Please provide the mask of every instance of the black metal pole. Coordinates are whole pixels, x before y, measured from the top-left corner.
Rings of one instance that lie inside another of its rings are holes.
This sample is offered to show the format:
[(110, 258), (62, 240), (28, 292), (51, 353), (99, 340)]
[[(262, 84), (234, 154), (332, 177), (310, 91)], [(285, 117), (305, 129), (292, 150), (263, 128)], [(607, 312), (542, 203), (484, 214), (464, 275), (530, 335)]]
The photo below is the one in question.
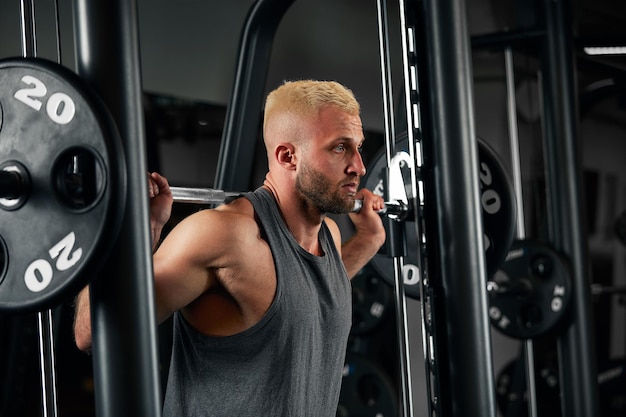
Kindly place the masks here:
[(441, 395), (439, 399), (442, 415), (488, 417), (496, 417), (495, 390), (486, 286), (486, 267), (484, 258), (483, 233), (479, 195), (477, 144), (475, 134), (471, 60), (465, 6), (463, 0), (423, 0), (423, 21), (426, 68), (424, 79), (429, 91), (423, 93), (429, 97), (423, 106), (429, 107), (428, 113), (430, 129), (424, 133), (425, 157), (433, 168), (433, 184), (427, 184), (437, 211), (436, 240), (437, 247), (430, 251), (431, 256), (436, 256), (440, 274), (430, 278), (435, 294), (434, 307), (438, 323), (435, 334)]
[(544, 97), (546, 157), (549, 209), (549, 232), (556, 249), (566, 254), (570, 261), (574, 289), (571, 308), (573, 319), (558, 342), (559, 350), (563, 415), (570, 417), (597, 416), (599, 412), (596, 355), (592, 328), (591, 297), (588, 274), (587, 233), (584, 218), (585, 204), (582, 193), (582, 166), (578, 134), (577, 101), (574, 70), (574, 57), (572, 45), (572, 33), (565, 0), (545, 0), (546, 38), (544, 53), (543, 81)]
[[(37, 312), (38, 339), (40, 351), (40, 367), (42, 398), (42, 411), (43, 417), (55, 417), (58, 415), (56, 378), (56, 373), (52, 310), (47, 309)], [(37, 44), (35, 10), (34, 0), (22, 0), (20, 3), (22, 51), (24, 57), (37, 57)], [(18, 198), (23, 190), (23, 179), (19, 178), (15, 183), (15, 174), (13, 180), (12, 184), (8, 184), (3, 181), (3, 186), (9, 185), (8, 189), (12, 191), (19, 191), (13, 195)]]
[(76, 42), (77, 72), (93, 86), (112, 113), (121, 137), (125, 156), (118, 164), (126, 164), (128, 187), (125, 212), (118, 240), (103, 271), (91, 282), (92, 341), (97, 415), (101, 417), (131, 417), (144, 416), (157, 417), (161, 415), (160, 383), (159, 378), (150, 233), (149, 225), (146, 157), (136, 0), (75, 0), (74, 6)]
[(265, 86), (274, 36), (279, 24), (287, 10), (295, 0), (256, 0), (247, 16), (240, 41), (233, 89), (227, 111), (214, 185), (217, 188), (233, 190), (246, 190), (250, 188), (250, 179), (255, 153), (255, 146), (258, 135), (264, 102)]

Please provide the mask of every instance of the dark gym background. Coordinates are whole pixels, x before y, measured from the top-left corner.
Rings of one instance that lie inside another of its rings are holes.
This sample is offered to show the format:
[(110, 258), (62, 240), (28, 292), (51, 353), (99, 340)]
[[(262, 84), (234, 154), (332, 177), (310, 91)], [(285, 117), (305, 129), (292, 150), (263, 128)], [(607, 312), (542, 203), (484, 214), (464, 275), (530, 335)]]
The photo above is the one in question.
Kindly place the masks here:
[[(213, 185), (224, 117), (233, 81), (235, 60), (240, 32), (252, 0), (139, 0), (139, 23), (149, 139), (149, 166), (166, 174), (173, 185), (207, 187)], [(298, 0), (288, 11), (277, 32), (266, 89), (272, 89), (285, 79), (302, 78), (335, 79), (352, 88), (362, 105), (362, 117), (368, 136), (365, 158), (372, 158), (382, 146), (383, 120), (375, 0)], [(623, 108), (626, 57), (587, 57), (580, 50), (576, 62), (582, 145), (593, 282), (608, 285), (626, 285), (626, 246), (614, 236), (614, 221), (626, 208), (626, 120)], [(0, 417), (41, 416), (36, 325), (33, 316), (14, 317), (0, 316)], [(514, 58), (519, 136), (522, 153), (526, 215), (531, 225), (540, 215), (542, 174), (540, 102), (538, 94), (538, 65), (532, 51), (516, 51)], [(504, 62), (503, 52), (474, 47), (472, 54), (477, 135), (492, 145), (508, 167), (509, 159)], [(90, 358), (74, 348), (71, 331), (71, 299), (54, 311), (57, 360), (58, 403), (60, 416), (93, 416), (93, 391)], [(576, 46), (599, 40), (626, 45), (626, 3), (622, 0), (572, 0)], [(533, 0), (467, 0), (466, 4), (470, 34), (474, 37), (513, 28), (531, 27), (534, 23)], [(623, 360), (626, 350), (626, 315), (623, 297), (599, 297), (594, 303), (597, 354), (600, 367), (612, 361)], [(367, 334), (354, 336), (350, 350), (364, 354), (381, 371), (381, 378), (395, 378), (393, 315), (388, 313), (381, 325)], [(419, 305), (415, 300), (408, 300), (411, 364), (416, 416), (426, 416)], [(0, 58), (21, 55), (18, 0), (0, 1)], [(39, 56), (56, 60), (53, 0), (36, 2)], [(492, 331), (495, 370), (498, 375), (519, 355), (520, 342)], [(59, 0), (63, 65), (74, 68), (71, 0)], [(390, 31), (394, 92), (401, 91), (400, 40), (396, 24), (397, 2), (389, 0)], [(547, 348), (543, 355), (539, 351), (535, 358), (549, 371), (554, 352)], [(265, 152), (259, 152), (255, 168), (257, 186), (264, 172)], [(543, 395), (550, 395), (553, 380), (546, 377)], [(177, 216), (197, 208), (177, 207)], [(167, 334), (160, 349), (167, 356)]]

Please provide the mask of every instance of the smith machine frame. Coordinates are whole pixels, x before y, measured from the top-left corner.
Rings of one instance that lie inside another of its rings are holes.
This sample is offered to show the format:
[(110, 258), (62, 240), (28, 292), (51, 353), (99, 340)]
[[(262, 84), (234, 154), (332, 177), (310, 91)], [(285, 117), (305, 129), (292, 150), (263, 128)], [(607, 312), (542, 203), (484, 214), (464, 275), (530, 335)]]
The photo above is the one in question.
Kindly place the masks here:
[[(445, 358), (434, 367), (427, 361), (432, 390), (429, 407), (432, 415), (495, 417), (495, 395), (485, 281), (477, 182), (467, 181), (476, 175), (476, 153), (474, 133), (470, 43), (467, 31), (464, 1), (458, 0), (407, 1), (407, 20), (413, 28), (418, 53), (404, 64), (416, 67), (420, 85), (429, 87), (412, 91), (409, 98), (419, 109), (421, 123), (415, 124), (415, 133), (420, 140), (425, 161), (422, 174), (425, 187), (425, 235), (429, 246), (428, 275), (437, 279), (430, 289), (435, 296), (431, 341), (438, 358)], [(546, 25), (537, 32), (542, 45), (543, 92), (549, 202), (549, 236), (553, 245), (572, 260), (574, 293), (573, 306), (575, 317), (559, 340), (563, 414), (569, 417), (597, 416), (598, 404), (594, 348), (590, 328), (590, 292), (587, 280), (587, 259), (578, 147), (571, 37), (565, 0), (542, 1)], [(128, 198), (120, 237), (104, 272), (106, 279), (92, 283), (93, 352), (97, 416), (104, 417), (162, 415), (151, 281), (150, 239), (147, 200)], [(112, 113), (123, 141), (128, 175), (128, 193), (147, 196), (142, 99), (136, 2), (125, 0), (75, 0), (77, 72), (94, 86)], [(294, 0), (257, 0), (249, 13), (242, 35), (234, 85), (225, 124), (215, 186), (224, 189), (242, 190), (248, 188), (254, 146), (248, 142), (256, 138), (272, 42), (279, 22)], [(514, 44), (505, 34), (481, 41), (495, 45)], [(455, 240), (443, 238), (453, 229)]]

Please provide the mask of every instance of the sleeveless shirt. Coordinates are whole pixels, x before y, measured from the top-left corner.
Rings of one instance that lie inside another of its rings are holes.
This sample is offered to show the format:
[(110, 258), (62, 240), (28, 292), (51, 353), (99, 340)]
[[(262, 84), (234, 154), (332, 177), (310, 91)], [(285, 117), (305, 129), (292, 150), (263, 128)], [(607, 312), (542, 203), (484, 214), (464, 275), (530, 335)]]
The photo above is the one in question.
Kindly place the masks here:
[(269, 309), (258, 323), (238, 334), (224, 337), (213, 337), (200, 333), (188, 324), (179, 311), (174, 314), (172, 353), (163, 413), (163, 417), (336, 417), (348, 336), (352, 320), (351, 284), (326, 224), (322, 223), (319, 238), (324, 256), (314, 256), (301, 247), (287, 228), (272, 194), (263, 187), (244, 195), (253, 205), (261, 232), (271, 249), (275, 265), (277, 284), (275, 297)]

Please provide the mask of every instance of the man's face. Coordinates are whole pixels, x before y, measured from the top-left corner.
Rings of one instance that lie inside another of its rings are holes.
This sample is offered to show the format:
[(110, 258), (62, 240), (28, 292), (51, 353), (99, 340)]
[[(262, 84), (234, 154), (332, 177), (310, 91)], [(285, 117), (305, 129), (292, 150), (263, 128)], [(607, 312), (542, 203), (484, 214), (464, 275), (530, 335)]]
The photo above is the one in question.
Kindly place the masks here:
[(360, 179), (365, 173), (365, 169), (360, 152), (364, 140), (361, 121), (359, 116), (352, 116), (335, 107), (331, 107), (322, 111), (313, 131), (313, 136), (306, 146), (306, 152), (300, 162), (296, 180), (296, 188), (303, 197), (324, 213), (347, 213), (352, 210)]

